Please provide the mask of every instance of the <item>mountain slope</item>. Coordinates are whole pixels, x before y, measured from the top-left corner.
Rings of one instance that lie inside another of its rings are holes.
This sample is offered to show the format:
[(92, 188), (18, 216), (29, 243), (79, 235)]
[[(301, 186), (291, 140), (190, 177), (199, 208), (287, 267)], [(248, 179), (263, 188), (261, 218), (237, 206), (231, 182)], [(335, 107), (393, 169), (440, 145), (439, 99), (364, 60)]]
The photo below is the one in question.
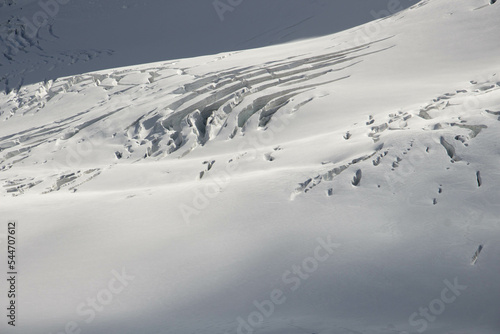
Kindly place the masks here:
[(323, 0), (275, 0), (229, 1), (225, 0), (205, 1), (190, 0), (162, 1), (109, 0), (105, 1), (21, 0), (7, 0), (0, 10), (0, 89), (10, 91), (24, 85), (65, 76), (103, 69), (238, 50), (265, 46), (310, 37), (321, 36), (343, 30), (395, 12), (408, 7), (417, 1), (391, 2), (390, 8), (385, 0), (356, 0), (342, 3)]
[[(498, 215), (500, 96), (498, 22), (500, 7), (481, 0), (423, 1), (399, 14), (333, 35), (277, 46), (98, 71), (25, 86), (18, 91), (0, 94), (0, 162), (2, 189), (2, 216), (18, 220), (21, 281), (19, 331), (61, 333), (76, 326), (86, 333), (447, 333), (498, 333), (499, 226)], [(482, 248), (474, 264), (472, 259), (481, 244)]]

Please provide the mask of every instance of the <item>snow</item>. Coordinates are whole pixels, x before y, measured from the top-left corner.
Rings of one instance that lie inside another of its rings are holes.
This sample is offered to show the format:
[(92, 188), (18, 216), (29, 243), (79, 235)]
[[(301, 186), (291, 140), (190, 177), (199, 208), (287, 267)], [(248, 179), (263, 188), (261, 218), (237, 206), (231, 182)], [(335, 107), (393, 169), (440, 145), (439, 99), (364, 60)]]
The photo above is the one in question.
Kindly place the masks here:
[[(417, 0), (394, 1), (378, 0), (358, 0), (341, 3), (323, 0), (263, 0), (241, 1), (218, 0), (208, 1), (189, 0), (163, 1), (110, 0), (102, 1), (80, 0), (76, 1), (60, 0), (7, 0), (6, 5), (0, 7), (0, 89), (9, 91), (23, 85), (93, 71), (132, 65), (254, 48), (306, 38), (321, 36), (352, 27), (395, 12), (413, 5)], [(229, 4), (223, 12), (221, 20), (216, 9), (216, 4), (222, 2)]]
[[(498, 333), (500, 225), (498, 215), (500, 98), (498, 20), (500, 7), (482, 0), (424, 1), (395, 15), (331, 35), (258, 48), (202, 56), (115, 67), (30, 83), (8, 93), (0, 93), (0, 147), (1, 217), (19, 221), (19, 320), (15, 329), (0, 325), (8, 333), (71, 333), (76, 327), (84, 333), (257, 333), (261, 334), (436, 333)], [(229, 14), (223, 23), (239, 18), (246, 2)]]

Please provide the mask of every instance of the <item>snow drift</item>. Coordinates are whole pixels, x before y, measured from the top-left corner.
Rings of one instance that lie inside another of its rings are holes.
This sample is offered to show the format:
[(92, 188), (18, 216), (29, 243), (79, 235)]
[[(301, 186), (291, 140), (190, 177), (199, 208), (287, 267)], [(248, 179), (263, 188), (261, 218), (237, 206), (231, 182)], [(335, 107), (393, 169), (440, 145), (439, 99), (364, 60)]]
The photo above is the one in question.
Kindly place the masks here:
[(0, 180), (2, 184), (2, 218), (18, 220), (20, 269), (19, 324), (14, 330), (2, 323), (2, 331), (29, 333), (196, 333), (486, 333), (498, 333), (499, 220), (498, 216), (500, 97), (498, 20), (500, 7), (485, 0), (423, 1), (397, 14), (332, 35), (275, 46), (89, 72), (31, 84), (0, 95)]

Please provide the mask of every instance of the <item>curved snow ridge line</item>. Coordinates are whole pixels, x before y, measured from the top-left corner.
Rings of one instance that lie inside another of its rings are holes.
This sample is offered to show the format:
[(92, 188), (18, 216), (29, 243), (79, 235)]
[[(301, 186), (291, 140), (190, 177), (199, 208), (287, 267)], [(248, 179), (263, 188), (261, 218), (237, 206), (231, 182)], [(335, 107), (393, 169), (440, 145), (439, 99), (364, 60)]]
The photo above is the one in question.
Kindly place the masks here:
[[(193, 140), (186, 153), (190, 153), (193, 148), (221, 135), (232, 138), (239, 133), (251, 130), (247, 125), (249, 118), (258, 117), (258, 127), (265, 129), (276, 113), (294, 100), (297, 95), (335, 81), (348, 79), (348, 75), (325, 81), (314, 80), (328, 74), (343, 71), (361, 62), (363, 57), (386, 50), (391, 47), (369, 50), (379, 40), (356, 48), (312, 56), (292, 57), (259, 65), (249, 66), (203, 75), (162, 96), (164, 81), (174, 76), (189, 77), (185, 70), (173, 69), (170, 64), (155, 66), (122, 69), (105, 73), (92, 73), (65, 78), (40, 84), (37, 90), (34, 85), (8, 95), (9, 103), (13, 105), (10, 117), (18, 113), (24, 115), (44, 112), (48, 103), (56, 97), (63, 102), (68, 93), (82, 94), (97, 87), (105, 92), (106, 99), (76, 115), (16, 134), (4, 136), (1, 141), (5, 159), (20, 158), (5, 165), (2, 170), (10, 169), (18, 162), (30, 157), (30, 150), (40, 145), (57, 141), (69, 141), (84, 129), (94, 127), (97, 132), (102, 131), (97, 124), (104, 119), (110, 119), (130, 142), (123, 144), (126, 154), (138, 154), (142, 145), (145, 149), (144, 158), (173, 153)], [(131, 124), (127, 125), (111, 116), (125, 108), (121, 107), (113, 108), (101, 115), (115, 98), (121, 99), (125, 96), (133, 101), (128, 110), (143, 103), (154, 104), (159, 95), (171, 101), (164, 107), (158, 106), (141, 115)], [(295, 112), (309, 102), (310, 98), (292, 105), (290, 112)], [(112, 156), (121, 159), (122, 153), (113, 148)], [(223, 131), (228, 125), (230, 131)], [(14, 146), (23, 146), (20, 150)]]
[[(249, 118), (259, 113), (259, 127), (265, 127), (271, 120), (273, 115), (294, 96), (311, 89), (349, 78), (349, 75), (326, 81), (304, 85), (304, 83), (337, 71), (342, 71), (357, 64), (363, 60), (356, 60), (372, 54), (384, 51), (394, 46), (359, 54), (352, 54), (370, 48), (374, 42), (366, 45), (346, 50), (298, 60), (290, 61), (268, 67), (264, 65), (256, 69), (243, 68), (244, 73), (235, 70), (217, 75), (212, 74), (185, 85), (175, 93), (185, 93), (181, 97), (165, 108), (174, 111), (170, 115), (158, 121), (165, 130), (170, 133), (170, 138), (166, 139), (167, 146), (166, 150), (167, 154), (174, 152), (184, 145), (190, 133), (197, 138), (196, 145), (203, 145), (215, 135), (219, 134), (222, 127), (227, 125), (226, 121), (231, 113), (241, 106), (237, 118), (237, 124), (228, 138), (233, 138), (239, 127), (245, 132), (245, 126)], [(266, 95), (260, 94), (268, 90), (277, 91)], [(283, 90), (278, 89), (287, 86), (297, 87)], [(155, 151), (156, 156), (164, 151)], [(218, 120), (216, 125), (209, 121)]]
[[(386, 173), (397, 171), (400, 164), (402, 164), (412, 149), (416, 148), (422, 151), (435, 150), (433, 146), (416, 146), (413, 139), (408, 148), (398, 148), (392, 144), (391, 136), (387, 137), (391, 130), (409, 130), (416, 128), (425, 135), (425, 130), (431, 130), (443, 138), (453, 149), (453, 157), (456, 157), (457, 147), (459, 143), (467, 147), (467, 142), (462, 142), (463, 133), (469, 132), (468, 141), (476, 138), (482, 130), (493, 125), (475, 124), (468, 124), (469, 120), (462, 116), (457, 118), (457, 111), (467, 107), (461, 104), (471, 98), (478, 98), (476, 106), (480, 110), (487, 110), (483, 113), (479, 113), (484, 119), (485, 123), (491, 122), (498, 123), (491, 117), (496, 115), (490, 109), (498, 107), (491, 105), (490, 94), (496, 94), (498, 90), (494, 87), (487, 90), (476, 89), (470, 90), (460, 90), (457, 94), (449, 93), (442, 95), (449, 97), (448, 104), (441, 109), (440, 113), (449, 113), (447, 122), (440, 116), (440, 122), (438, 127), (433, 118), (412, 117), (412, 114), (420, 117), (420, 110), (415, 110), (411, 113), (400, 111), (396, 113), (391, 113), (380, 122), (380, 116), (370, 116), (366, 124), (364, 135), (374, 142), (382, 141), (372, 154), (362, 156), (344, 164), (337, 165), (332, 169), (323, 170), (300, 184), (298, 188), (290, 195), (293, 200), (299, 193), (307, 193), (324, 181), (327, 186), (326, 193), (328, 197), (334, 195), (334, 187), (328, 182), (333, 182), (336, 177), (349, 169), (354, 165), (360, 164), (354, 174), (351, 182), (353, 186), (363, 186), (364, 173), (362, 171), (368, 167), (365, 162), (373, 158), (373, 167), (382, 166), (387, 169)], [(156, 108), (146, 113), (133, 124), (135, 128), (128, 131), (137, 132), (136, 127), (142, 128), (143, 135), (154, 133), (150, 131), (152, 127), (158, 126), (158, 121), (162, 117)], [(19, 187), (20, 191), (10, 186), (9, 194), (19, 195), (41, 183), (36, 179), (30, 179)], [(9, 157), (20, 156), (21, 160), (27, 158), (27, 154), (33, 147), (26, 147), (20, 150), (10, 151), (13, 155)], [(281, 106), (288, 96), (286, 95), (270, 104), (268, 111)], [(30, 136), (29, 131), (38, 134), (50, 130), (39, 127), (34, 129), (25, 130), (20, 136)], [(359, 130), (349, 130), (349, 136), (344, 135), (343, 140), (350, 140), (360, 135)], [(465, 109), (471, 117), (475, 117), (476, 109)], [(392, 156), (394, 161), (388, 165), (382, 162)], [(408, 136), (413, 136), (417, 133), (413, 129)], [(51, 191), (57, 191), (65, 187), (56, 187)], [(12, 139), (12, 136), (4, 136), (3, 140)], [(95, 121), (90, 123), (86, 122), (80, 124), (92, 125)], [(490, 104), (483, 107), (483, 100)], [(445, 149), (441, 152), (446, 155), (449, 151)], [(455, 163), (463, 160), (452, 158)], [(299, 104), (310, 103), (310, 99)], [(422, 122), (427, 125), (422, 128)], [(155, 140), (154, 136), (148, 138)], [(384, 146), (388, 148), (381, 151)], [(437, 201), (432, 201), (435, 206)], [(102, 117), (111, 115), (99, 115)], [(273, 157), (267, 161), (273, 161)], [(72, 137), (70, 132), (68, 138)], [(191, 118), (191, 122), (196, 120)], [(473, 122), (477, 122), (476, 117)], [(433, 100), (441, 100), (437, 98)]]

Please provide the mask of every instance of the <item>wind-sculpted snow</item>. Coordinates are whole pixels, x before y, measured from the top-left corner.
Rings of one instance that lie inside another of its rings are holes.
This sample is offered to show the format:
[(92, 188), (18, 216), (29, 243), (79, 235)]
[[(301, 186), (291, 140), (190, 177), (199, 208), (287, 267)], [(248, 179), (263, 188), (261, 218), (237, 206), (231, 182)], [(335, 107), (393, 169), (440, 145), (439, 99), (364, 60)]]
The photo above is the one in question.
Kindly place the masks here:
[[(498, 198), (500, 153), (500, 82), (498, 24), (500, 6), (485, 0), (428, 0), (395, 15), (338, 34), (270, 47), (102, 70), (17, 86), (0, 94), (0, 216), (19, 221), (19, 244), (22, 263), (19, 333), (100, 333), (317, 334), (498, 333), (500, 229)], [(225, 17), (228, 23), (245, 7), (243, 2)], [(7, 242), (0, 230), (0, 246)]]
[[(296, 56), (281, 60), (218, 72), (210, 72), (200, 75), (190, 75), (190, 68), (180, 68), (173, 64), (162, 64), (76, 76), (29, 86), (6, 95), (0, 116), (8, 125), (14, 118), (17, 123), (22, 123), (22, 118), (37, 118), (48, 123), (12, 133), (7, 133), (0, 138), (2, 152), (1, 169), (6, 170), (19, 163), (45, 163), (63, 152), (67, 158), (62, 164), (70, 164), (72, 145), (80, 143), (98, 133), (107, 137), (104, 144), (109, 147), (105, 160), (112, 164), (118, 150), (120, 159), (131, 161), (142, 159), (163, 157), (180, 149), (188, 152), (218, 137), (230, 139), (260, 128), (265, 130), (275, 114), (286, 106), (292, 107), (295, 113), (304, 104), (302, 96), (328, 84), (339, 84), (350, 77), (347, 71), (372, 54), (383, 52), (393, 46), (377, 45), (385, 41), (378, 41), (337, 52), (332, 52), (315, 56)], [(63, 106), (71, 109), (72, 116), (60, 118), (56, 111)], [(44, 156), (44, 161), (33, 161), (30, 157), (38, 152)]]
[(373, 0), (368, 3), (341, 3), (312, 0), (241, 1), (226, 3), (223, 16), (216, 8), (220, 1), (172, 0), (167, 2), (151, 0), (141, 1), (129, 0), (83, 1), (43, 0), (1, 0), (0, 7), (0, 90), (16, 90), (24, 85), (71, 75), (109, 68), (183, 58), (277, 44), (308, 37), (320, 36), (340, 31), (371, 20), (392, 14), (412, 5), (416, 0), (394, 1), (389, 7), (385, 0)]
[[(77, 165), (86, 160), (73, 146), (89, 141), (101, 136), (103, 160), (94, 168), (99, 169), (104, 161), (109, 164), (151, 159), (162, 158), (180, 150), (184, 155), (214, 139), (230, 140), (249, 131), (265, 131), (275, 117), (289, 117), (315, 98), (309, 95), (324, 85), (340, 83), (350, 78), (349, 70), (369, 55), (384, 51), (388, 47), (378, 46), (379, 41), (347, 50), (311, 57), (296, 57), (217, 73), (209, 72), (203, 75), (190, 75), (188, 68), (178, 68), (173, 64), (166, 64), (77, 76), (30, 86), (21, 91), (7, 95), (1, 116), (7, 125), (13, 118), (18, 122), (24, 118), (39, 117), (43, 120), (53, 119), (46, 124), (35, 126), (18, 132), (6, 133), (0, 137), (1, 159), (1, 170), (5, 171), (20, 163), (46, 164), (54, 159), (57, 168), (63, 167), (75, 173)], [(483, 120), (475, 118), (472, 123), (467, 115), (456, 117), (456, 110), (479, 107), (472, 104), (491, 94), (494, 102), (500, 86), (494, 81), (478, 83), (472, 80), (469, 87), (436, 97), (422, 108), (389, 114), (381, 119), (370, 115), (363, 128), (348, 129), (343, 137), (347, 144), (355, 136), (368, 136), (376, 146), (373, 153), (347, 161), (301, 184), (294, 193), (307, 192), (323, 181), (331, 182), (335, 176), (374, 157), (372, 165), (376, 167), (393, 156), (392, 170), (398, 167), (414, 145), (402, 151), (382, 150), (391, 132), (412, 129), (412, 123), (441, 135), (439, 143), (453, 161), (461, 160), (455, 142), (466, 148), (482, 129), (497, 125), (487, 116), (499, 114), (491, 110), (499, 107), (495, 104), (481, 106)], [(4, 181), (6, 193), (19, 194), (36, 186), (42, 192), (62, 189), (56, 182), (29, 177), (23, 182)], [(51, 110), (56, 103), (72, 109), (73, 116), (61, 118)], [(323, 162), (323, 169), (328, 168), (329, 162)], [(125, 102), (122, 97), (125, 93), (128, 97)], [(355, 176), (356, 185), (361, 181)], [(331, 186), (326, 192), (332, 194)], [(331, 78), (323, 79), (328, 73)]]

